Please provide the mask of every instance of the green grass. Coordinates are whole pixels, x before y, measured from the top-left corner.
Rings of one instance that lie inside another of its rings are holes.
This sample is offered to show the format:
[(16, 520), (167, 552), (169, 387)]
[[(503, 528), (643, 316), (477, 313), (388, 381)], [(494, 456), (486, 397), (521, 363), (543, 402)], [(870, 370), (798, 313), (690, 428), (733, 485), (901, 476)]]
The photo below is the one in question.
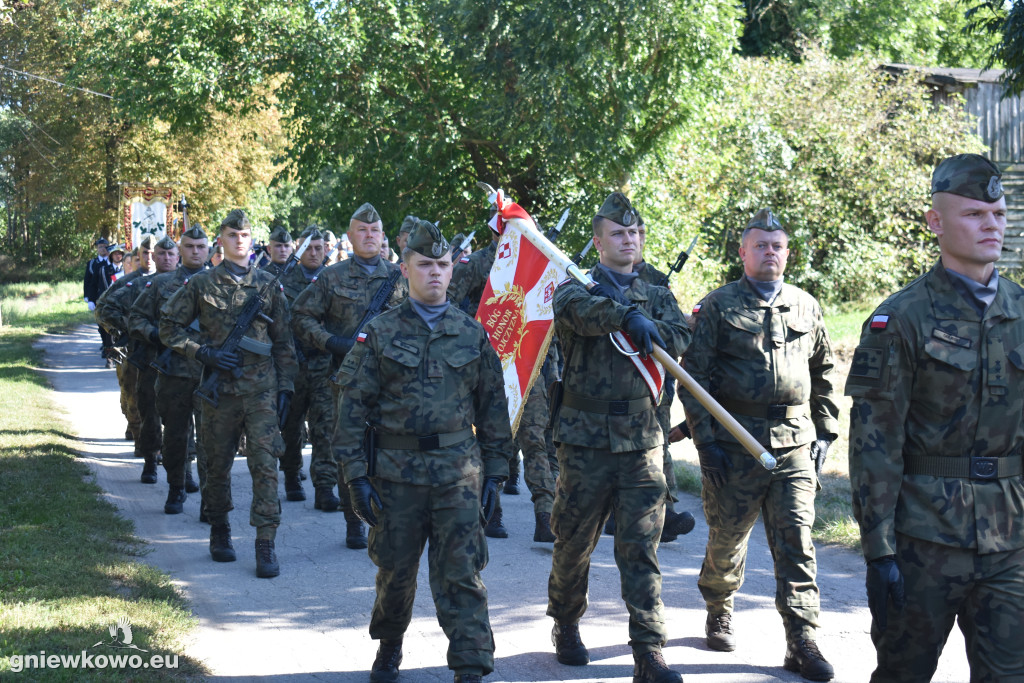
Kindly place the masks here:
[(81, 681), (163, 680), (203, 675), (202, 665), (183, 656), (183, 637), (195, 626), (195, 619), (167, 576), (139, 560), (147, 549), (134, 535), (131, 523), (119, 516), (115, 508), (101, 498), (87, 467), (76, 460), (73, 437), (57, 413), (46, 381), (32, 370), (42, 359), (31, 343), (40, 333), (57, 331), (92, 319), (81, 298), (80, 283), (30, 283), (0, 286), (0, 309), (4, 318), (0, 333), (0, 583), (0, 679), (12, 674), (12, 655), (67, 655), (124, 652), (92, 647), (96, 642), (109, 642), (108, 628), (121, 616), (129, 618), (136, 644), (147, 651), (143, 660), (154, 654), (178, 656), (177, 670), (129, 669), (123, 670), (25, 669), (24, 680)]

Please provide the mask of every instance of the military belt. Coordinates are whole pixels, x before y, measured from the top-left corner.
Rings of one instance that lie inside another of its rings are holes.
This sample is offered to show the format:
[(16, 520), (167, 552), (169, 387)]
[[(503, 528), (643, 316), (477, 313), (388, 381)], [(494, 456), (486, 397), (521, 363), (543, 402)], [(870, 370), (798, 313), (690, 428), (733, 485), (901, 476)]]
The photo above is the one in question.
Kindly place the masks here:
[(562, 406), (576, 409), (585, 412), (612, 415), (628, 415), (643, 412), (653, 407), (653, 402), (649, 395), (639, 399), (614, 401), (608, 401), (600, 400), (565, 391), (562, 400)]
[(451, 446), (459, 443), (473, 436), (472, 427), (454, 432), (423, 436), (390, 434), (378, 432), (376, 436), (376, 446), (380, 448), (402, 450), (434, 450)]
[(809, 404), (805, 403), (794, 405), (774, 404), (770, 405), (754, 402), (730, 399), (723, 399), (719, 398), (718, 402), (729, 412), (749, 417), (773, 420), (791, 419), (810, 415)]
[(947, 457), (914, 455), (904, 457), (904, 474), (980, 480), (994, 480), (1020, 476), (1024, 470), (1024, 463), (1021, 458), (1021, 449), (1019, 448), (1009, 455), (1001, 457)]

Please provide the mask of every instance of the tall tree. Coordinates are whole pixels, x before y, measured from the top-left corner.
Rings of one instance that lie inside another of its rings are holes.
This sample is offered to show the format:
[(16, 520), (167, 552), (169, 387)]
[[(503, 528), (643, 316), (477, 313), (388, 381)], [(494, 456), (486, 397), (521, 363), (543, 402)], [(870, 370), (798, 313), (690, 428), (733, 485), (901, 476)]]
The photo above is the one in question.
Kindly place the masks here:
[[(994, 38), (994, 44), (988, 54), (986, 68), (1001, 64), (1007, 69), (1003, 79), (1007, 89), (1006, 96), (1021, 95), (1024, 91), (1024, 2), (1017, 0), (1008, 3), (1004, 0), (981, 0), (968, 9), (967, 14), (971, 29), (984, 32)], [(961, 0), (969, 5), (974, 0)]]

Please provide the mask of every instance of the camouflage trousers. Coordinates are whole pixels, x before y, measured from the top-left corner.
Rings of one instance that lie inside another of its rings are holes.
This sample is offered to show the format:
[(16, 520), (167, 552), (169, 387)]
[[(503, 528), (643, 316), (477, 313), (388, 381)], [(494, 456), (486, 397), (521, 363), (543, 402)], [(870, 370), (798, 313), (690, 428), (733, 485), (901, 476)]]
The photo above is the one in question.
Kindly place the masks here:
[(975, 550), (955, 548), (897, 534), (896, 539), (897, 560), (904, 578), (907, 601), (904, 611), (898, 612), (889, 605), (887, 631), (882, 632), (872, 623), (871, 635), (877, 651), (877, 667), (871, 678), (872, 683), (924, 683), (930, 681), (950, 631), (956, 621), (964, 635), (972, 683), (1019, 683), (1024, 680), (1024, 549), (980, 555)]
[(122, 362), (115, 367), (120, 389), (120, 404), (122, 412), (134, 437), (138, 437), (141, 430), (141, 421), (136, 400), (136, 387), (138, 380), (138, 368), (130, 363)]
[(482, 474), (475, 474), (458, 481), (438, 486), (420, 486), (375, 479), (373, 483), (384, 505), (378, 515), (378, 523), (369, 533), (368, 554), (377, 567), (376, 594), (369, 630), (372, 639), (401, 639), (411, 622), (420, 558), (428, 541), (429, 580), (438, 620), (449, 641), (447, 664), (452, 671), (485, 675), (493, 671), (494, 640), (489, 621), (486, 590), (480, 575), (488, 561), (488, 550), (483, 531), (484, 522), (480, 502)]
[(664, 383), (662, 399), (656, 410), (656, 416), (663, 433), (663, 468), (669, 492), (667, 503), (668, 509), (674, 511), (674, 503), (679, 500), (673, 493), (677, 488), (674, 465), (670, 452), (669, 433), (672, 427), (671, 420), (671, 408), (675, 394), (675, 379), (671, 376), (667, 376)]
[(703, 507), (709, 528), (709, 536), (698, 585), (710, 614), (733, 612), (733, 595), (742, 587), (750, 533), (760, 512), (775, 568), (776, 584), (775, 604), (782, 618), (788, 642), (814, 638), (819, 616), (819, 592), (816, 582), (816, 560), (811, 534), (815, 514), (814, 503), (817, 482), (808, 445), (772, 451), (779, 463), (770, 473), (737, 444), (720, 443), (732, 461), (725, 486), (720, 489), (702, 488)]
[(156, 396), (155, 385), (158, 374), (156, 370), (148, 367), (144, 369), (139, 369), (136, 386), (136, 395), (138, 411), (141, 419), (139, 432), (135, 432), (135, 457), (143, 457), (148, 460), (154, 459), (160, 450), (162, 437), (160, 416), (156, 403)]
[(601, 536), (604, 523), (612, 510), (615, 515), (614, 555), (620, 576), (621, 592), (629, 613), (630, 646), (637, 652), (659, 651), (667, 639), (661, 590), (661, 574), (656, 552), (664, 523), (667, 488), (662, 470), (660, 447), (649, 450), (618, 453), (560, 444), (558, 450), (560, 470), (551, 521), (552, 530), (556, 537), (549, 580), (547, 614), (561, 625), (579, 622), (587, 607), (590, 558)]
[(252, 481), (252, 502), (250, 512), (250, 524), (258, 528), (257, 538), (273, 539), (280, 520), (280, 501), (278, 495), (277, 460), (284, 451), (276, 413), (276, 391), (266, 391), (257, 394), (239, 395), (220, 394), (218, 407), (203, 405), (200, 443), (205, 451), (207, 463), (203, 500), (211, 524), (227, 523), (229, 511), (233, 509), (231, 493), (231, 471), (242, 433), (246, 436), (245, 454)]
[(201, 488), (205, 480), (206, 457), (201, 442), (194, 444), (193, 435), (201, 400), (192, 396), (199, 383), (195, 379), (159, 374), (156, 383), (156, 404), (163, 426), (162, 451), (163, 463), (169, 486), (185, 487), (185, 470), (189, 457), (189, 447), (195, 444), (199, 473), (199, 482)]
[(552, 448), (548, 441), (546, 429), (549, 415), (547, 390), (542, 376), (537, 379), (526, 400), (517, 433), (517, 441), (523, 453), (524, 478), (530, 491), (535, 513), (550, 513), (553, 505), (555, 481), (550, 465), (550, 456)]
[(312, 447), (312, 455), (310, 463), (310, 476), (314, 487), (333, 487), (338, 479), (338, 467), (333, 457), (330, 440), (333, 427), (333, 395), (327, 379), (326, 368), (317, 371), (307, 363), (302, 363), (294, 382), (294, 393), (282, 435), (284, 440), (284, 455), (281, 459), (281, 469), (287, 472), (302, 469), (303, 423), (308, 421), (309, 437)]

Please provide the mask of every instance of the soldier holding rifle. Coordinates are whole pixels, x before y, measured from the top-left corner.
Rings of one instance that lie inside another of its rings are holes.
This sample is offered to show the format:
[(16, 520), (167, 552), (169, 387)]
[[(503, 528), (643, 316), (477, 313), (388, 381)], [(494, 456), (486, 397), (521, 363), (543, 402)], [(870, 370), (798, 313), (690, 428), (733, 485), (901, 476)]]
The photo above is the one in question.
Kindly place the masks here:
[[(407, 287), (401, 280), (399, 267), (381, 258), (380, 251), (383, 235), (382, 222), (378, 212), (371, 204), (365, 203), (357, 209), (351, 217), (347, 234), (354, 250), (353, 257), (335, 265), (327, 267), (295, 300), (292, 307), (294, 335), (303, 347), (325, 352), (332, 356), (328, 368), (337, 369), (355, 342), (354, 335), (374, 298), (384, 299), (381, 310), (397, 305), (406, 297)], [(321, 470), (313, 472), (315, 495), (314, 507), (325, 512), (336, 511), (340, 505), (346, 519), (346, 546), (353, 549), (366, 548), (366, 535), (362, 523), (349, 506), (347, 491), (335, 463), (325, 463)], [(313, 398), (310, 410), (330, 416), (332, 425), (338, 388), (332, 384), (333, 395), (323, 394)], [(333, 492), (334, 484), (339, 484), (340, 502)], [(325, 373), (323, 382), (329, 381)]]
[(692, 376), (757, 439), (767, 444), (779, 465), (770, 472), (761, 467), (689, 391), (678, 391), (699, 456), (703, 482), (702, 499), (710, 533), (698, 584), (707, 607), (706, 634), (709, 648), (730, 652), (737, 646), (731, 623), (733, 597), (742, 585), (749, 534), (761, 513), (777, 576), (776, 605), (783, 621), (788, 646), (783, 666), (811, 680), (826, 681), (833, 677), (833, 670), (814, 642), (819, 613), (815, 552), (811, 537), (817, 481), (830, 444), (837, 437), (838, 409), (834, 400), (832, 350), (818, 302), (807, 293), (782, 281), (789, 250), (787, 232), (769, 209), (762, 209), (748, 222), (739, 250), (745, 273), (742, 278), (708, 294), (694, 310), (696, 321), (692, 342), (685, 356), (685, 366)]
[[(236, 561), (227, 514), (232, 508), (229, 476), (242, 432), (247, 439), (246, 457), (252, 479), (253, 495), (249, 522), (258, 530), (255, 544), (257, 576), (265, 579), (280, 574), (274, 542), (281, 514), (277, 488), (277, 459), (284, 453), (280, 427), (286, 414), (297, 369), (285, 297), (275, 276), (250, 266), (249, 256), (252, 240), (251, 225), (244, 211), (237, 209), (227, 214), (220, 227), (220, 243), (225, 247), (225, 259), (217, 268), (197, 274), (163, 306), (159, 333), (164, 344), (190, 359), (198, 359), (204, 366), (204, 385), (214, 377), (223, 377), (214, 396), (204, 394), (209, 404), (203, 406), (201, 438), (207, 457), (207, 477), (204, 486), (204, 500), (211, 525), (210, 550), (213, 560), (223, 562)], [(198, 318), (198, 335), (188, 328)], [(249, 325), (241, 318), (252, 315)], [(226, 341), (238, 338), (239, 342), (228, 345)]]

